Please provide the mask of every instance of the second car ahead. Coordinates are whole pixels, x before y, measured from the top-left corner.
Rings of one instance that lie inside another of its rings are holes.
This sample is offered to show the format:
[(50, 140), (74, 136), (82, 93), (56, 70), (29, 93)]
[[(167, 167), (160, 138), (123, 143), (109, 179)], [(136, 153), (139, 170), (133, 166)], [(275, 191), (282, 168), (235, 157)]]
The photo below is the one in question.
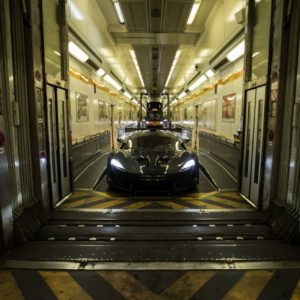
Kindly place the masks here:
[(146, 130), (133, 132), (129, 137), (122, 141), (121, 148), (109, 154), (107, 168), (107, 181), (110, 187), (128, 191), (160, 191), (165, 192), (186, 190), (197, 185), (199, 180), (199, 162), (196, 154), (186, 149), (184, 142), (178, 135), (170, 131), (154, 130), (156, 131)]

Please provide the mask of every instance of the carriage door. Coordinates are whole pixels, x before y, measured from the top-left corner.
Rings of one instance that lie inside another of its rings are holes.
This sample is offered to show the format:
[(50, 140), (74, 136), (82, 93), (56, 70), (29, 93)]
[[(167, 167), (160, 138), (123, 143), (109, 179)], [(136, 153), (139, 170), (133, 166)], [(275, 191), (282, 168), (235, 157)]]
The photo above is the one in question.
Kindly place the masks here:
[(243, 160), (242, 183), (242, 193), (256, 205), (258, 205), (259, 197), (259, 191), (261, 179), (262, 155), (262, 150), (264, 126), (265, 91), (265, 86), (263, 86), (258, 88), (246, 91), (246, 113), (245, 134)]
[(63, 198), (70, 193), (70, 185), (69, 158), (67, 129), (66, 96), (67, 91), (63, 89), (48, 85), (47, 86), (48, 112), (48, 126), (49, 148), (51, 181), (52, 194), (53, 198), (53, 206), (59, 200)]

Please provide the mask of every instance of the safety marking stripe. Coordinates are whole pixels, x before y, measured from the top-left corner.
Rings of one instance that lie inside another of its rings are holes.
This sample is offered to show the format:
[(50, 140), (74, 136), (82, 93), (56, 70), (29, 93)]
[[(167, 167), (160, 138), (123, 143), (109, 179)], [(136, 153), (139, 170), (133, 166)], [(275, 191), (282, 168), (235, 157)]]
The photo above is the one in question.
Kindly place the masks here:
[(7, 271), (0, 271), (0, 299), (2, 300), (6, 300), (10, 299), (15, 300), (20, 300), (24, 299), (24, 298), (11, 272)]
[(207, 193), (197, 193), (187, 194), (187, 195), (183, 197), (179, 197), (180, 200), (180, 198), (189, 199), (199, 199), (210, 198), (208, 197), (214, 196), (219, 194), (219, 192), (209, 192)]
[(191, 298), (199, 289), (211, 279), (216, 272), (212, 271), (190, 271), (186, 273), (174, 283), (170, 286), (160, 295), (160, 299), (174, 299), (187, 300)]
[(300, 279), (299, 279), (296, 287), (293, 292), (291, 299), (292, 300), (299, 300), (300, 298)]
[(272, 277), (274, 273), (273, 271), (250, 271), (245, 273), (241, 279), (230, 289), (223, 299), (225, 300), (240, 299), (257, 299), (260, 294)]
[(135, 202), (124, 207), (122, 208), (127, 209), (138, 209), (146, 206), (150, 204), (152, 204), (148, 201), (137, 201), (139, 202)]
[(72, 277), (68, 272), (59, 272), (39, 271), (40, 275), (41, 275), (57, 298), (57, 299), (61, 300), (78, 299), (84, 300), (88, 300), (92, 299), (82, 288)]
[(114, 205), (118, 205), (125, 202), (125, 200), (113, 200), (111, 201), (106, 203), (100, 204), (90, 207), (91, 208), (103, 208), (101, 209), (110, 208), (114, 206)]
[(224, 198), (214, 197), (212, 197), (208, 200), (212, 200), (220, 202), (220, 203), (229, 205), (235, 207), (249, 207), (249, 205), (248, 204), (244, 202), (240, 202), (240, 203), (234, 201), (228, 200)]
[[(202, 208), (217, 209), (223, 208), (222, 206), (218, 205), (218, 203), (213, 204), (211, 203), (206, 202), (204, 198), (203, 200), (185, 200), (188, 202), (198, 207), (201, 206), (201, 208)], [(184, 198), (183, 201), (185, 201)], [(208, 200), (207, 198), (206, 200)]]
[(156, 201), (156, 203), (159, 203), (161, 205), (172, 208), (173, 209), (185, 209), (186, 207), (186, 206), (179, 204), (174, 201), (175, 202), (169, 201)]
[(222, 196), (233, 198), (239, 200), (243, 200), (243, 199), (237, 192), (234, 192), (230, 193), (222, 193)]
[(128, 273), (124, 271), (99, 271), (98, 274), (109, 283), (126, 299), (133, 299), (140, 300), (138, 299), (153, 300), (157, 300), (160, 298), (155, 293), (146, 288), (137, 280), (133, 276)]
[[(61, 206), (64, 208), (70, 208), (81, 207), (88, 203), (92, 203), (98, 201), (99, 201), (99, 199), (92, 197), (91, 198), (87, 198), (80, 200), (68, 203), (67, 201), (66, 203)], [(100, 200), (104, 200), (106, 199), (102, 199)]]

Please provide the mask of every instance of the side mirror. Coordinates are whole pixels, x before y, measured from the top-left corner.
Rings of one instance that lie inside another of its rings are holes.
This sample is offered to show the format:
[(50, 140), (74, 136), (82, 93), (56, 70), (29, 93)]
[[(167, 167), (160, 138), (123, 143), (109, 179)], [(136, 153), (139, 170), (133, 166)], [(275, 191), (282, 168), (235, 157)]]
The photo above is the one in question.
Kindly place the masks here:
[(182, 140), (184, 141), (183, 142), (186, 144), (191, 140), (187, 138)]
[(118, 138), (117, 141), (122, 144), (124, 143), (124, 139), (122, 139)]

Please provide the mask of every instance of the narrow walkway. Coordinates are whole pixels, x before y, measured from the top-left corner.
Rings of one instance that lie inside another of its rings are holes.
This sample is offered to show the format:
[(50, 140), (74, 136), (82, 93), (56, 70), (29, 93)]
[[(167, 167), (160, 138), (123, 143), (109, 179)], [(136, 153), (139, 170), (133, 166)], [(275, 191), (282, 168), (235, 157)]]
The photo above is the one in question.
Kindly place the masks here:
[(231, 175), (229, 171), (228, 171), (218, 162), (213, 158), (205, 153), (199, 152), (198, 155), (200, 164), (205, 168), (207, 172), (211, 177), (214, 181), (220, 190), (237, 190), (237, 180)]

